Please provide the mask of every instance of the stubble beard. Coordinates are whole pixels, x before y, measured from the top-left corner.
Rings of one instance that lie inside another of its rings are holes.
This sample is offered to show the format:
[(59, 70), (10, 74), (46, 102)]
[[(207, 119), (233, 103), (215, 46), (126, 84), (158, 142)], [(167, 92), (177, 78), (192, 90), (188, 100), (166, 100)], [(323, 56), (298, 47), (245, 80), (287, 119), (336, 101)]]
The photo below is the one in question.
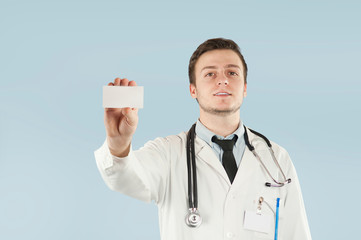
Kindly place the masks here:
[(201, 109), (205, 112), (213, 115), (220, 116), (227, 116), (232, 114), (240, 110), (241, 104), (240, 105), (233, 108), (225, 109), (219, 109), (205, 106), (198, 101), (198, 99), (196, 99)]

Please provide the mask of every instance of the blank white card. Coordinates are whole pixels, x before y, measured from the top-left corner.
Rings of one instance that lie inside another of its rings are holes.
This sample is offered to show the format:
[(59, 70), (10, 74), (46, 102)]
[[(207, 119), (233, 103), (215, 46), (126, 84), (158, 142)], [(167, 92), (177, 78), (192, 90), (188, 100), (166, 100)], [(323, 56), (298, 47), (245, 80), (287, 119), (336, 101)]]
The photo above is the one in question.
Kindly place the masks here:
[(144, 87), (142, 86), (103, 86), (103, 107), (106, 108), (122, 108), (126, 107), (139, 108), (143, 108), (144, 91)]

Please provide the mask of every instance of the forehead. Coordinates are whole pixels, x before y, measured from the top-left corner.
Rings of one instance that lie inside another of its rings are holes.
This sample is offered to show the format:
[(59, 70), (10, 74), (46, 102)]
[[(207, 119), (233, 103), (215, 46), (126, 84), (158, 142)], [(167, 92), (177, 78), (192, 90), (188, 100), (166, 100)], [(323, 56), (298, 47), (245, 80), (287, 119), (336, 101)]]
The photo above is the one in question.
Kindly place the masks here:
[(237, 53), (232, 50), (228, 49), (222, 49), (220, 50), (212, 50), (205, 53), (200, 56), (196, 64), (195, 68), (196, 72), (201, 71), (201, 69), (207, 66), (211, 66), (222, 67), (229, 64), (239, 65), (242, 69), (242, 63), (240, 58)]

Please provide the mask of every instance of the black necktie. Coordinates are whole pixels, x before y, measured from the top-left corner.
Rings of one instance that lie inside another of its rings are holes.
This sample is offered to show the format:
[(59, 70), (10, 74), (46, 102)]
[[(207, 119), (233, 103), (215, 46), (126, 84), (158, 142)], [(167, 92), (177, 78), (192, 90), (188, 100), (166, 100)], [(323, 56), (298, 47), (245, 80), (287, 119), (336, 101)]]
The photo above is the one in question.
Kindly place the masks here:
[(237, 136), (235, 135), (233, 139), (227, 140), (220, 140), (215, 136), (212, 137), (212, 141), (219, 145), (222, 149), (223, 150), (222, 163), (227, 173), (231, 183), (233, 183), (237, 170), (237, 167), (235, 159), (233, 153), (233, 149), (234, 145), (237, 140)]

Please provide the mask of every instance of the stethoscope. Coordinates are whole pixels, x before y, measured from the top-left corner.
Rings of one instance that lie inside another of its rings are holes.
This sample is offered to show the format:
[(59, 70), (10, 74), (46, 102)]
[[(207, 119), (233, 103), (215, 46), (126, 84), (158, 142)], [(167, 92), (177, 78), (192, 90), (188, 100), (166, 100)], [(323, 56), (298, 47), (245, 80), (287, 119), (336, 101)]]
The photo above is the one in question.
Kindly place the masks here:
[[(186, 144), (187, 152), (187, 161), (188, 183), (188, 200), (189, 212), (186, 217), (186, 224), (190, 227), (194, 228), (199, 227), (202, 222), (202, 218), (198, 210), (197, 182), (196, 168), (195, 151), (195, 130), (196, 124), (193, 124), (189, 131), (187, 135), (187, 140)], [(262, 138), (266, 142), (269, 151), (271, 155), (274, 162), (278, 168), (284, 180), (280, 182), (276, 180), (272, 176), (267, 168), (255, 150), (254, 146), (249, 142), (249, 140), (246, 127), (244, 127), (244, 137), (245, 143), (248, 148), (254, 155), (258, 160), (262, 166), (265, 170), (267, 174), (273, 181), (273, 183), (267, 182), (266, 181), (265, 186), (270, 187), (281, 187), (291, 182), (290, 178), (287, 179), (275, 156), (272, 146), (269, 140), (263, 135), (251, 129), (249, 129), (252, 133)]]

